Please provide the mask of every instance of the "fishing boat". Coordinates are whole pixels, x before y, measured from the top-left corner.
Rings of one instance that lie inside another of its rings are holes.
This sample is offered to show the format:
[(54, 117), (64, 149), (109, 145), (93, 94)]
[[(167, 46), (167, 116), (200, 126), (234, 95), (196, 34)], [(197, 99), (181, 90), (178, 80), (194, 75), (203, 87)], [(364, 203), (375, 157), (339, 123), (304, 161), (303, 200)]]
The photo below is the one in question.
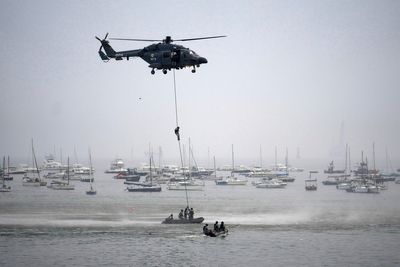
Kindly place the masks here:
[(334, 167), (335, 169), (334, 165), (334, 161), (331, 161), (329, 164), (327, 169), (323, 171), (325, 172), (323, 173), (332, 174), (336, 174), (343, 173), (346, 171), (344, 170), (335, 170)]
[(93, 184), (92, 184), (94, 180), (92, 173), (92, 168), (93, 170), (92, 166), (91, 153), (89, 149), (89, 160), (90, 164), (89, 171), (89, 177), (90, 189), (87, 191), (86, 192), (87, 195), (96, 195), (97, 193), (97, 191), (93, 188)]
[(317, 189), (317, 179), (312, 179), (312, 173), (314, 172), (310, 171), (309, 174), (309, 178), (305, 180), (305, 190), (308, 191), (316, 191)]

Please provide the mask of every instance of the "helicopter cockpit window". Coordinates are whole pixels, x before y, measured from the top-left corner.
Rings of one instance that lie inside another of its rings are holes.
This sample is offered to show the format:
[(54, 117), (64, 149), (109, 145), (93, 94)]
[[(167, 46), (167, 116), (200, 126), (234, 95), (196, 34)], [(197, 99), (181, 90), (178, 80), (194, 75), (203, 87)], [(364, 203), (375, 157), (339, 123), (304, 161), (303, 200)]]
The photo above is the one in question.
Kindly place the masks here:
[(196, 54), (193, 50), (189, 50), (190, 55), (196, 55)]

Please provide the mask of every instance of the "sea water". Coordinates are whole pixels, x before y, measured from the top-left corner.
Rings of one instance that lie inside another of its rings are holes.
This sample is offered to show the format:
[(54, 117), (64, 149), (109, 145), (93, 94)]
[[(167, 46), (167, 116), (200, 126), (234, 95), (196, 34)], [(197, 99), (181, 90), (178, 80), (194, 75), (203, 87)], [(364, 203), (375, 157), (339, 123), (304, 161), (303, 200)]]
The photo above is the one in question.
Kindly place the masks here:
[(252, 187), (250, 178), (248, 186), (218, 186), (212, 181), (207, 181), (203, 191), (188, 192), (189, 204), (195, 209), (195, 217), (202, 216), (211, 228), (215, 221), (224, 221), (229, 231), (228, 236), (215, 238), (202, 236), (202, 225), (164, 225), (160, 222), (172, 213), (177, 217), (179, 210), (186, 206), (185, 191), (168, 191), (164, 184), (161, 192), (147, 193), (127, 192), (122, 180), (114, 180), (111, 174), (104, 174), (100, 167), (95, 176), (95, 186), (99, 193), (94, 196), (85, 195), (85, 191), (89, 189), (89, 184), (75, 181), (75, 191), (56, 191), (45, 187), (35, 188), (22, 186), (22, 176), (15, 175), (11, 184), (12, 192), (0, 194), (0, 266), (400, 266), (400, 184), (388, 183), (388, 189), (376, 194), (358, 194), (337, 190), (335, 186), (324, 186), (321, 182), (324, 175), (319, 173), (318, 191), (304, 191), (304, 179), (308, 177), (307, 172), (290, 174), (297, 179), (282, 189), (265, 189)]

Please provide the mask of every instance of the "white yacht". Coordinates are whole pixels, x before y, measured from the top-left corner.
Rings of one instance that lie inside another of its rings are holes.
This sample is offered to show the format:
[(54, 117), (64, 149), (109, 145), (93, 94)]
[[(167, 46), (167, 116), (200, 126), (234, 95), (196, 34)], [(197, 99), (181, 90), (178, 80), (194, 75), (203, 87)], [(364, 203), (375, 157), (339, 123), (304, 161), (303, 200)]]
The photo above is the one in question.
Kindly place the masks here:
[(110, 169), (106, 170), (105, 173), (118, 173), (125, 172), (129, 171), (124, 167), (124, 161), (120, 158), (118, 158), (111, 162), (111, 164)]
[(230, 176), (217, 180), (215, 180), (216, 185), (247, 185), (248, 180), (246, 179), (242, 179), (237, 177), (231, 176)]
[(52, 171), (56, 170), (61, 171), (59, 170), (64, 170), (68, 167), (64, 165), (63, 165), (59, 162), (55, 161), (55, 157), (51, 154), (46, 156), (43, 162), (42, 168), (40, 169), (45, 170)]
[(205, 184), (204, 181), (188, 180), (184, 181), (174, 182), (169, 182), (167, 185), (167, 189), (170, 190), (178, 190), (197, 191), (203, 191), (204, 189)]
[(265, 182), (257, 184), (256, 187), (257, 188), (285, 188), (285, 187), (287, 184), (277, 179), (274, 179), (270, 180), (266, 180)]

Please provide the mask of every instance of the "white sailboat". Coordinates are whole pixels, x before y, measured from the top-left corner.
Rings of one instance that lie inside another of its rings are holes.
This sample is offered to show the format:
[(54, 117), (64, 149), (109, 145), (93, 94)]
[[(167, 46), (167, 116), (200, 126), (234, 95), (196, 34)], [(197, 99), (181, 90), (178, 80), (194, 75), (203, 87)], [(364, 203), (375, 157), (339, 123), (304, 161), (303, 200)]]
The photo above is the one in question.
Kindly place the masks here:
[(40, 171), (38, 167), (33, 144), (33, 139), (31, 140), (32, 148), (32, 154), (35, 171), (36, 174), (37, 172), (37, 177), (31, 178), (33, 177), (28, 177), (27, 174), (24, 175), (23, 180), (23, 186), (35, 186), (33, 187), (42, 186), (46, 186), (47, 184), (47, 182), (43, 180), (43, 181), (41, 180), (40, 175)]
[(69, 183), (70, 179), (69, 178), (69, 172), (70, 174), (69, 167), (69, 158), (68, 156), (67, 172), (66, 170), (67, 176), (67, 182), (63, 181), (53, 181), (48, 188), (55, 190), (73, 190), (75, 189), (74, 185)]
[(6, 185), (5, 182), (6, 178), (5, 180), (5, 157), (3, 157), (3, 162), (2, 179), (2, 186), (0, 188), (0, 192), (9, 192), (11, 191), (11, 187)]
[[(185, 172), (183, 175), (183, 179), (182, 181), (178, 181), (170, 182), (167, 184), (167, 189), (170, 190), (178, 190), (197, 191), (203, 191), (205, 185), (204, 181), (200, 181), (192, 178), (191, 158), (191, 154), (193, 157), (193, 161), (194, 159), (193, 152), (190, 145), (190, 138), (189, 140), (189, 151), (188, 170), (188, 174), (189, 178), (187, 178)], [(196, 162), (195, 161), (196, 166), (196, 170), (198, 170)]]
[(242, 179), (234, 176), (234, 158), (233, 143), (232, 146), (232, 171), (230, 176), (217, 180), (215, 180), (216, 185), (247, 185), (248, 180), (246, 179)]
[(94, 179), (92, 173), (92, 166), (91, 153), (89, 149), (89, 158), (90, 164), (89, 173), (89, 177), (90, 189), (87, 191), (86, 192), (87, 195), (96, 195), (97, 193), (97, 192), (93, 187), (92, 181), (94, 181)]
[(152, 160), (153, 157), (151, 151), (150, 153), (150, 148), (149, 146), (150, 162), (150, 170), (149, 177), (150, 181), (148, 181), (141, 183), (134, 183), (136, 182), (130, 183), (132, 184), (125, 189), (129, 192), (161, 192), (162, 189), (160, 185), (155, 183), (153, 183)]

